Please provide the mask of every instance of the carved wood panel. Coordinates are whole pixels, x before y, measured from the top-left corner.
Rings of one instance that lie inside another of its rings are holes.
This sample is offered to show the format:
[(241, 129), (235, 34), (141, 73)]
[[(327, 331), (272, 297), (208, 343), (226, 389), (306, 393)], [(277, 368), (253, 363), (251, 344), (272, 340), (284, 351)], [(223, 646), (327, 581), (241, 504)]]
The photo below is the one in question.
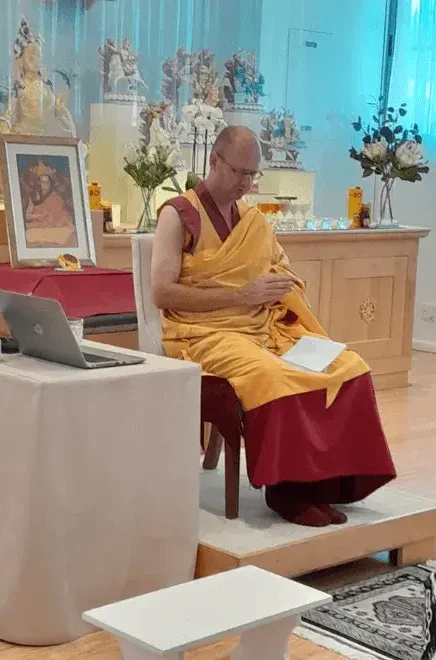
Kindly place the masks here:
[(402, 355), (408, 260), (406, 256), (387, 256), (385, 257), (336, 260), (333, 265), (331, 304), (331, 322), (330, 333), (333, 339), (344, 341), (352, 348), (366, 357), (373, 358)]
[(320, 310), (321, 280), (321, 270), (322, 262), (317, 260), (315, 261), (294, 261), (290, 264), (292, 269), (304, 282), (306, 286), (306, 295), (311, 306), (312, 313), (318, 318)]

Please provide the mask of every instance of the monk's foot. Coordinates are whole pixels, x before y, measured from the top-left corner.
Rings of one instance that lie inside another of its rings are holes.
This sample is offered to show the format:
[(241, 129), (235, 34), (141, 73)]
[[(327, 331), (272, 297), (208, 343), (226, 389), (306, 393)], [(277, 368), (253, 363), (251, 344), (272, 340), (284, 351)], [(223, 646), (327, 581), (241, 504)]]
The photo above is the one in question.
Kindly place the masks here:
[(312, 527), (324, 527), (330, 525), (332, 521), (330, 515), (321, 511), (318, 507), (305, 502), (292, 499), (285, 499), (277, 495), (274, 490), (266, 487), (266, 505), (285, 520), (298, 525)]
[(347, 516), (330, 505), (326, 504), (317, 505), (320, 511), (324, 513), (325, 515), (329, 516), (331, 523), (335, 525), (340, 525), (345, 524), (348, 520)]

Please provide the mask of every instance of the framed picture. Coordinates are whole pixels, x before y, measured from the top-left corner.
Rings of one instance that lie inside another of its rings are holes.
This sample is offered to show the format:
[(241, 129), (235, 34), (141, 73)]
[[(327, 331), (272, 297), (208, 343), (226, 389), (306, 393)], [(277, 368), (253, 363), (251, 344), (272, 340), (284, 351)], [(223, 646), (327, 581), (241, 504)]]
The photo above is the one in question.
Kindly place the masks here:
[(0, 136), (0, 164), (3, 182), (10, 257), (12, 267), (32, 266), (36, 267), (57, 265), (59, 256), (66, 253), (74, 255), (84, 264), (92, 265), (96, 263), (94, 242), (81, 141), (74, 139), (10, 135)]

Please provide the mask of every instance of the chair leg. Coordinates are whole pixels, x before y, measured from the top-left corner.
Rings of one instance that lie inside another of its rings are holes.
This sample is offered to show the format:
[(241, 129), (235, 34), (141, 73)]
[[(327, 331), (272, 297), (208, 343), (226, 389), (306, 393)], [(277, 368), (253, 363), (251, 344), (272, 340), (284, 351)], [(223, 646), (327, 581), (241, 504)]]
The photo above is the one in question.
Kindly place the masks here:
[(209, 441), (206, 449), (204, 458), (203, 463), (203, 469), (207, 470), (211, 470), (216, 469), (220, 456), (223, 443), (223, 438), (216, 427), (212, 425), (210, 433)]
[(240, 472), (241, 439), (239, 435), (235, 442), (225, 442), (225, 510), (227, 519), (237, 519), (239, 515)]

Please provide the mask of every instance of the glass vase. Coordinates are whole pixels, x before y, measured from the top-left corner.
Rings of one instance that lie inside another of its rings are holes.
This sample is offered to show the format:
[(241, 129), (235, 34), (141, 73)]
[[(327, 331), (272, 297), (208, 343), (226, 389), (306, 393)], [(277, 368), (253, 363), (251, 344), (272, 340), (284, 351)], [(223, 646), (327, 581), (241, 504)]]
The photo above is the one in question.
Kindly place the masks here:
[(393, 188), (395, 179), (388, 179), (387, 181), (383, 181), (378, 177), (375, 186), (375, 191), (373, 211), (373, 215), (371, 224), (376, 226), (391, 227), (397, 226), (397, 221), (396, 223), (393, 202)]
[(152, 208), (152, 194), (145, 190), (141, 189), (142, 196), (143, 202), (143, 209), (140, 216), (136, 229), (136, 233), (154, 233), (156, 226), (156, 220)]

